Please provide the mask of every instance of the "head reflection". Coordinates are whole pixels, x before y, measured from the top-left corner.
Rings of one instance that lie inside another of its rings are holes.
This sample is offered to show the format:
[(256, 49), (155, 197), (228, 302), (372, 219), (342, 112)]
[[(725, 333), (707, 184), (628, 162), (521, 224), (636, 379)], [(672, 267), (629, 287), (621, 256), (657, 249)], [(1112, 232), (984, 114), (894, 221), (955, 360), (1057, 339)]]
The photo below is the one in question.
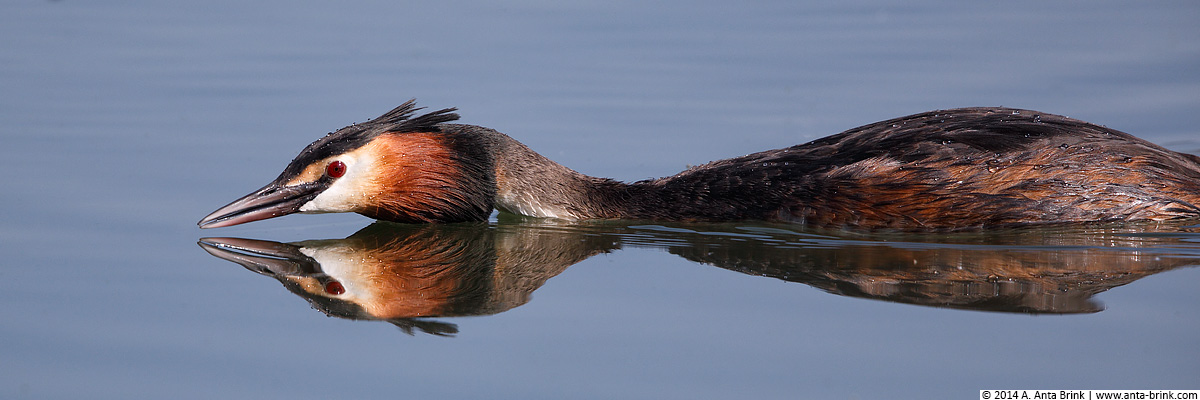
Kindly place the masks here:
[[(376, 223), (344, 239), (314, 240), (290, 243), (234, 238), (205, 238), (200, 240), (201, 247), (214, 256), (237, 263), (251, 271), (277, 279), (291, 292), (304, 298), (316, 309), (328, 315), (348, 319), (389, 321), (410, 334), (415, 330), (437, 335), (452, 335), (458, 332), (455, 325), (426, 319), (433, 317), (447, 317), (495, 314), (529, 302), (532, 292), (568, 266), (597, 253), (611, 249), (612, 245), (579, 235), (543, 237), (545, 232), (531, 231), (511, 232), (488, 228), (486, 224), (412, 225)], [(561, 246), (564, 240), (585, 244), (568, 249)]]
[(374, 224), (344, 239), (316, 240), (288, 243), (236, 238), (205, 238), (199, 243), (209, 253), (276, 280), (326, 314), (347, 319), (388, 321), (411, 333), (416, 330), (437, 335), (455, 335), (457, 326), (428, 318), (496, 314), (529, 302), (532, 292), (572, 265), (596, 254), (626, 246), (661, 249), (696, 262), (753, 275), (802, 283), (834, 294), (935, 307), (1004, 312), (1069, 314), (1098, 312), (1104, 308), (1091, 298), (1096, 294), (1155, 273), (1195, 263), (1200, 251), (1182, 244), (1177, 236), (1144, 233), (1138, 226), (1019, 230), (951, 235), (851, 235), (844, 232), (795, 231), (774, 226), (677, 224), (669, 227), (610, 223), (561, 225), (503, 221), (497, 224), (478, 223), (429, 225)]

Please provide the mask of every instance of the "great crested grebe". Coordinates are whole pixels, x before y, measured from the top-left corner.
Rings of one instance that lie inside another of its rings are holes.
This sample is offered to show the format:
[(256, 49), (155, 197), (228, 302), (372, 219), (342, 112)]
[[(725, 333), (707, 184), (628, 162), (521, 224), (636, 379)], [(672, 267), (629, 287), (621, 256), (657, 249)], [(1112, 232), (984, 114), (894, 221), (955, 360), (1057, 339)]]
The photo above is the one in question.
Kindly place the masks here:
[(355, 212), (376, 219), (407, 223), (425, 223), (487, 220), (493, 209), (528, 216), (571, 220), (618, 219), (681, 221), (757, 220), (834, 227), (912, 230), (954, 230), (1025, 224), (1125, 220), (1159, 220), (1200, 217), (1200, 157), (1172, 151), (1122, 132), (1054, 114), (1006, 108), (966, 108), (928, 112), (870, 124), (797, 146), (761, 152), (693, 167), (673, 176), (629, 183), (584, 175), (545, 158), (509, 136), (485, 127), (446, 123), (459, 119), (453, 107), (413, 117), (418, 109), (411, 100), (375, 119), (343, 128), (308, 145), (272, 183), (209, 214), (198, 223), (201, 228), (223, 227), (295, 213)]

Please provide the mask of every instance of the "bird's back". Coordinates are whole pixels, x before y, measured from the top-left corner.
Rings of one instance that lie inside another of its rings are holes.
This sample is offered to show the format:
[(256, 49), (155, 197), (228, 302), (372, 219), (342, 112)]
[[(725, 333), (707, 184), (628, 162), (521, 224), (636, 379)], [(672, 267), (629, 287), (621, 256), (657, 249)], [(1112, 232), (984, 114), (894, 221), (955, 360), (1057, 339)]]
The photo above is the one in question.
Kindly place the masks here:
[(637, 183), (633, 186), (657, 193), (653, 201), (639, 202), (637, 213), (650, 218), (709, 220), (761, 219), (829, 226), (910, 229), (956, 229), (1031, 223), (1142, 219), (1163, 219), (1200, 216), (1200, 157), (1170, 151), (1122, 132), (1057, 115), (1004, 108), (965, 108), (924, 113), (875, 123), (801, 145), (718, 161), (695, 167), (671, 177)]

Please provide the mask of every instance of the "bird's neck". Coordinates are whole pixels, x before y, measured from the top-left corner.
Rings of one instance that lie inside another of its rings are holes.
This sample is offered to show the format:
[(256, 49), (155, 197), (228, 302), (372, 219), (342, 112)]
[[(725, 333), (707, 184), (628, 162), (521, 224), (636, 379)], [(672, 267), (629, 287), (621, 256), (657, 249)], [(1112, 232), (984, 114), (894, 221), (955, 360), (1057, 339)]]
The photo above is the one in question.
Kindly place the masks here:
[(494, 160), (496, 192), (494, 205), (498, 210), (527, 216), (576, 220), (584, 219), (637, 218), (631, 211), (630, 204), (641, 197), (642, 190), (632, 190), (635, 186), (608, 179), (587, 176), (555, 162), (537, 153), (515, 140), (501, 134), (494, 151)]

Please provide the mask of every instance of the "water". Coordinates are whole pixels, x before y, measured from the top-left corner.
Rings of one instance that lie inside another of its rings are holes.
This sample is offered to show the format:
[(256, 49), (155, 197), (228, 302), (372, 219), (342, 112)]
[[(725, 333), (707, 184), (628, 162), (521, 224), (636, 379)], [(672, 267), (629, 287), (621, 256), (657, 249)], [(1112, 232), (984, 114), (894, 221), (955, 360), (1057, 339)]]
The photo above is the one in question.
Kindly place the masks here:
[[(330, 130), (375, 116), (412, 97), (432, 108), (457, 106), (466, 122), (500, 129), (557, 161), (589, 174), (631, 180), (673, 174), (687, 165), (800, 143), (866, 123), (932, 109), (974, 105), (1004, 105), (1064, 114), (1129, 132), (1180, 151), (1200, 152), (1195, 127), (1200, 125), (1200, 7), (1188, 1), (1135, 6), (1117, 2), (1011, 2), (981, 5), (874, 1), (820, 5), (780, 3), (464, 3), (450, 4), (226, 2), (194, 3), (49, 1), (0, 4), (0, 185), (0, 279), (0, 398), (392, 398), (786, 398), (973, 397), (982, 388), (1194, 388), (1200, 368), (1195, 262), (1200, 234), (1186, 224), (1076, 227), (953, 235), (868, 235), (749, 224), (550, 226), (524, 221), (495, 221), (431, 233), (499, 255), (560, 248), (550, 270), (530, 274), (485, 315), (431, 318), (458, 331), (452, 338), (401, 330), (386, 322), (328, 318), (274, 280), (211, 256), (195, 244), (205, 235), (285, 242), (347, 238), (372, 222), (354, 215), (295, 216), (213, 231), (195, 229), (198, 218), (269, 180), (305, 145)], [(961, 310), (981, 303), (1018, 312)]]

